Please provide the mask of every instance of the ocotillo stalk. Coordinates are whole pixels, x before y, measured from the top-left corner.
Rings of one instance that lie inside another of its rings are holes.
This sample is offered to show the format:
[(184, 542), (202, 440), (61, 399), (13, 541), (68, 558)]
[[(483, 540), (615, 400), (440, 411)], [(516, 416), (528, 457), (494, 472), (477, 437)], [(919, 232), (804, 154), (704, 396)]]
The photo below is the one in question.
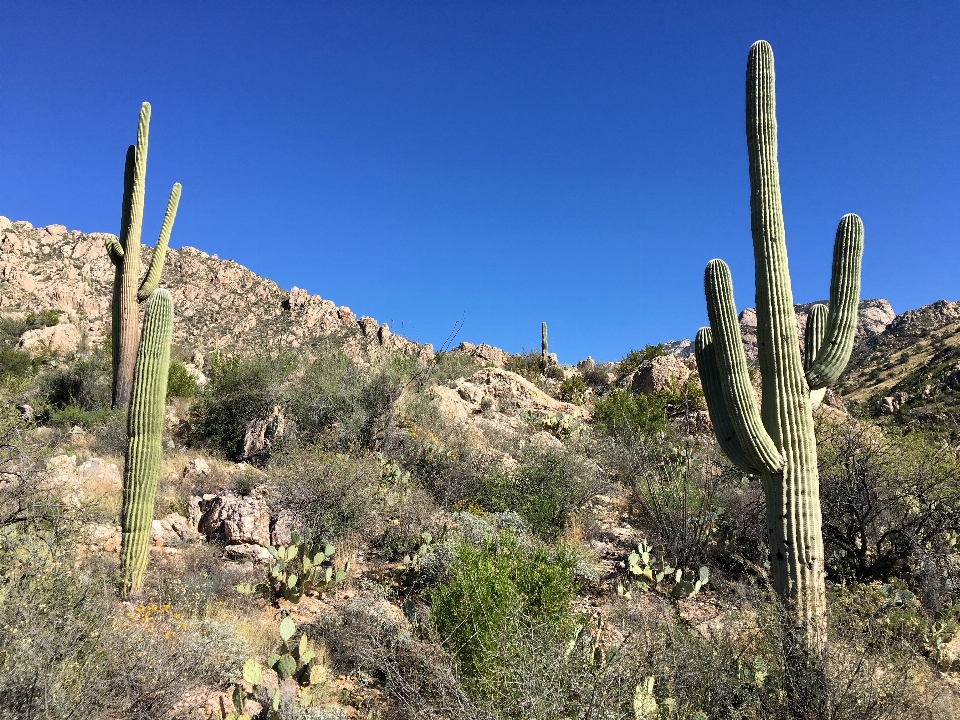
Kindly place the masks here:
[(129, 402), (139, 335), (139, 305), (155, 290), (158, 285), (181, 193), (181, 186), (177, 182), (172, 188), (158, 239), (148, 271), (140, 283), (140, 247), (144, 200), (150, 114), (150, 103), (143, 103), (140, 112), (136, 145), (131, 145), (127, 150), (125, 167), (121, 222), (119, 239), (109, 238), (106, 242), (108, 253), (115, 267), (112, 307), (112, 332), (113, 376), (112, 405), (114, 409), (125, 409)]
[(712, 260), (706, 268), (704, 281), (710, 327), (699, 330), (695, 350), (710, 415), (720, 445), (736, 467), (759, 476), (766, 496), (769, 557), (774, 587), (783, 602), (791, 609), (811, 651), (821, 652), (825, 641), (825, 586), (816, 448), (812, 411), (811, 387), (816, 392), (838, 378), (849, 358), (855, 330), (863, 240), (862, 224), (856, 215), (844, 215), (838, 228), (833, 262), (829, 309), (815, 309), (808, 324), (806, 373), (800, 354), (788, 267), (779, 183), (773, 54), (768, 43), (760, 40), (751, 47), (747, 71), (747, 137), (751, 192), (751, 225), (754, 244), (758, 350), (762, 380), (762, 404), (758, 410), (750, 379), (736, 314), (729, 268), (720, 260)]
[(149, 546), (162, 449), (161, 444), (169, 366), (173, 316), (172, 297), (166, 289), (156, 289), (147, 300), (143, 331), (137, 352), (128, 420), (128, 441), (125, 463), (121, 514), (122, 534), (121, 559), (122, 595), (127, 596), (137, 591), (141, 585), (149, 554)]
[(547, 330), (547, 326), (546, 322), (542, 322), (541, 363), (541, 367), (545, 372), (548, 362), (548, 351)]

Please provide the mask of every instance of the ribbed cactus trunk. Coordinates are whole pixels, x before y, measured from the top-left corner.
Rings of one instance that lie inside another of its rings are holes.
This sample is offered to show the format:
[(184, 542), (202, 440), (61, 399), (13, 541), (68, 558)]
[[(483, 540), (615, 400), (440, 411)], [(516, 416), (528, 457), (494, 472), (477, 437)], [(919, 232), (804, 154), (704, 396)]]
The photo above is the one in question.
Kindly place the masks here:
[(170, 355), (173, 315), (172, 297), (166, 289), (156, 289), (147, 301), (143, 330), (137, 352), (128, 422), (128, 443), (125, 462), (121, 516), (122, 532), (121, 561), (122, 582), (121, 595), (128, 596), (141, 587), (148, 559), (151, 530), (162, 448), (161, 444)]
[(806, 336), (806, 371), (800, 352), (787, 259), (778, 170), (773, 55), (769, 44), (759, 40), (750, 50), (747, 73), (747, 137), (751, 191), (751, 225), (754, 245), (758, 351), (762, 382), (762, 402), (759, 411), (750, 380), (736, 312), (729, 269), (721, 260), (710, 261), (705, 272), (705, 289), (710, 327), (699, 330), (695, 348), (700, 375), (718, 442), (735, 465), (760, 477), (766, 499), (769, 558), (774, 588), (801, 628), (809, 649), (819, 653), (825, 641), (826, 602), (816, 446), (812, 411), (822, 394), (810, 395), (836, 380), (849, 359), (856, 322), (863, 232), (859, 217), (849, 214), (841, 220), (836, 239), (829, 311), (815, 310)]
[(172, 188), (160, 233), (147, 274), (140, 283), (140, 253), (150, 117), (151, 109), (149, 103), (143, 103), (140, 112), (136, 145), (131, 145), (127, 150), (124, 174), (124, 187), (119, 241), (110, 237), (105, 244), (115, 269), (112, 303), (112, 354), (113, 372), (112, 405), (114, 409), (126, 409), (129, 404), (139, 337), (139, 306), (158, 286), (182, 188), (178, 182)]
[(542, 331), (541, 354), (541, 367), (545, 372), (548, 362), (548, 351), (547, 328), (547, 323), (542, 321)]

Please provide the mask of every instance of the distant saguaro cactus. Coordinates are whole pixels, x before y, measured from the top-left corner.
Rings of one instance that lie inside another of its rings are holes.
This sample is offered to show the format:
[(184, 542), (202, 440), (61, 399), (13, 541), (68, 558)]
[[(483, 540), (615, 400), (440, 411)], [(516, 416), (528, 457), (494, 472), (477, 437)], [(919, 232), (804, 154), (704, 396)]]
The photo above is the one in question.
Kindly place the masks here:
[(166, 391), (169, 369), (173, 314), (172, 297), (166, 289), (156, 289), (147, 300), (143, 331), (137, 351), (128, 421), (128, 442), (125, 460), (121, 517), (122, 530), (121, 563), (122, 581), (121, 594), (127, 596), (140, 588), (147, 563), (155, 497), (159, 474)]
[(542, 332), (541, 355), (541, 366), (542, 370), (546, 370), (548, 363), (548, 352), (547, 329), (547, 323), (542, 321)]
[(806, 364), (801, 359), (787, 259), (779, 182), (773, 53), (769, 44), (759, 40), (750, 49), (747, 71), (747, 137), (751, 192), (751, 221), (754, 249), (759, 361), (762, 377), (762, 408), (758, 410), (750, 380), (734, 302), (730, 272), (723, 260), (711, 260), (706, 267), (704, 282), (710, 326), (697, 332), (695, 348), (697, 363), (715, 433), (724, 452), (738, 468), (760, 477), (766, 498), (769, 557), (774, 588), (804, 632), (809, 647), (816, 652), (824, 645), (826, 609), (817, 454), (812, 411), (828, 385), (837, 380), (850, 357), (856, 325), (864, 228), (858, 215), (844, 215), (839, 224), (835, 240), (829, 307), (816, 306), (809, 317), (805, 341)]
[(106, 242), (106, 248), (115, 268), (112, 304), (112, 340), (113, 372), (112, 405), (114, 409), (126, 409), (129, 402), (139, 335), (139, 306), (158, 286), (181, 193), (181, 185), (175, 182), (170, 194), (160, 232), (148, 270), (144, 278), (140, 281), (140, 250), (145, 188), (149, 126), (151, 108), (149, 103), (143, 102), (140, 112), (136, 145), (129, 146), (126, 156), (121, 222), (119, 239), (109, 238)]

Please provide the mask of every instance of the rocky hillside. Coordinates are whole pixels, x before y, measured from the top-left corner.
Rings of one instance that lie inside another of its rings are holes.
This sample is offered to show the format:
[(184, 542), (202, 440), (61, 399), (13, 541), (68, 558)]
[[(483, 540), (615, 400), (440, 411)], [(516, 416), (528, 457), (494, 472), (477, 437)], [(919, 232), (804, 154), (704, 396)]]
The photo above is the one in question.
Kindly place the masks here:
[(848, 400), (862, 405), (870, 414), (890, 416), (900, 424), (919, 427), (952, 437), (956, 442), (960, 417), (960, 303), (942, 300), (918, 309), (906, 311), (894, 319), (883, 332), (857, 344), (847, 371), (841, 379), (840, 390)]
[[(189, 247), (168, 251), (161, 284), (172, 292), (176, 310), (174, 344), (182, 353), (273, 347), (310, 347), (334, 337), (347, 353), (355, 357), (368, 356), (385, 348), (432, 357), (431, 345), (420, 346), (394, 334), (371, 317), (357, 317), (349, 309), (295, 287), (289, 293), (240, 265)], [(0, 310), (4, 315), (49, 309), (63, 310), (60, 326), (33, 332), (26, 348), (70, 350), (82, 342), (97, 343), (109, 332), (110, 308), (114, 270), (105, 249), (106, 234), (69, 231), (60, 224), (35, 229), (28, 221), (11, 222), (0, 215)], [(143, 266), (150, 262), (151, 248), (143, 246)]]

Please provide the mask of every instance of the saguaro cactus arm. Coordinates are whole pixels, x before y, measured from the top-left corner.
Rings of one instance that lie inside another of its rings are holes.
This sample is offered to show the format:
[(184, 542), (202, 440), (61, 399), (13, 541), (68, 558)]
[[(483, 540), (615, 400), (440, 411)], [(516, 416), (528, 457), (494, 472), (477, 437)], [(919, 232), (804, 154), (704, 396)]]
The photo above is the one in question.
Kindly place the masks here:
[[(829, 311), (827, 305), (817, 304), (812, 307), (807, 319), (804, 340), (804, 370), (808, 371), (813, 364), (822, 345), (827, 326)], [(810, 389), (810, 402), (812, 408), (817, 408), (822, 402), (826, 392), (826, 387), (817, 389)]]
[(825, 334), (812, 363), (807, 367), (806, 376), (811, 390), (825, 388), (837, 381), (849, 361), (855, 337), (860, 290), (861, 265), (864, 239), (863, 223), (856, 214), (846, 214), (839, 222), (836, 234), (832, 266), (829, 309)]
[(777, 446), (764, 427), (750, 380), (740, 329), (736, 314), (729, 268), (722, 260), (710, 260), (705, 270), (704, 281), (708, 314), (716, 348), (716, 364), (719, 371), (719, 379), (726, 410), (736, 431), (740, 445), (751, 466), (767, 473), (777, 472), (783, 466), (783, 460)]
[(110, 238), (106, 242), (107, 250), (115, 269), (112, 307), (113, 373), (112, 406), (116, 409), (125, 409), (129, 404), (136, 350), (139, 338), (138, 307), (156, 288), (159, 282), (181, 193), (181, 186), (177, 182), (171, 191), (160, 233), (146, 276), (140, 281), (140, 250), (151, 108), (149, 103), (143, 103), (140, 110), (136, 145), (128, 146), (124, 171), (124, 184), (119, 239)]
[(808, 315), (804, 337), (804, 366), (807, 370), (813, 363), (822, 344), (826, 329), (829, 310), (826, 305), (818, 303), (813, 305)]
[(698, 371), (707, 405), (709, 415), (717, 440), (726, 456), (736, 467), (749, 474), (759, 474), (758, 470), (751, 464), (738, 440), (735, 426), (727, 409), (723, 393), (721, 375), (717, 364), (716, 349), (710, 327), (704, 327), (697, 332), (695, 343), (695, 355)]
[(121, 517), (122, 525), (121, 565), (122, 579), (121, 593), (127, 597), (141, 586), (149, 554), (149, 545), (162, 448), (161, 444), (167, 382), (168, 378), (173, 316), (172, 296), (165, 289), (157, 289), (148, 299), (144, 319), (144, 326), (137, 353), (128, 422), (128, 441), (124, 473)]
[(138, 293), (138, 301), (143, 302), (156, 289), (159, 283), (171, 233), (175, 219), (181, 193), (181, 183), (174, 183), (167, 204), (161, 229), (148, 270), (140, 286)]

